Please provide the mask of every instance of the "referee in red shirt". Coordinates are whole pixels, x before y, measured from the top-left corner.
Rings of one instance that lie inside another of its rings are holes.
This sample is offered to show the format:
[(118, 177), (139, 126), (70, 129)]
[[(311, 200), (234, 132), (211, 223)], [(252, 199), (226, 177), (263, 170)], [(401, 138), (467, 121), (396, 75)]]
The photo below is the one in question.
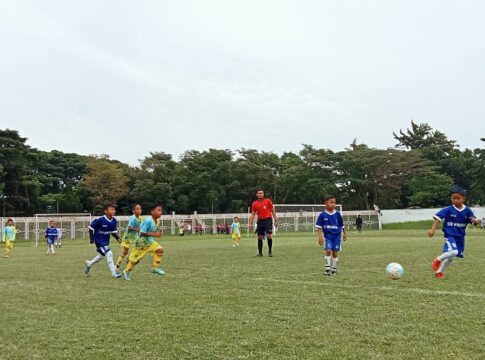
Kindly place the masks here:
[(256, 256), (262, 257), (263, 243), (263, 238), (266, 236), (269, 251), (268, 256), (272, 258), (272, 246), (273, 218), (275, 226), (279, 223), (277, 217), (272, 201), (270, 199), (266, 198), (263, 190), (258, 190), (256, 194), (258, 199), (252, 203), (252, 212), (249, 221), (250, 229), (253, 225), (256, 213), (258, 217), (257, 225), (258, 245), (258, 255)]

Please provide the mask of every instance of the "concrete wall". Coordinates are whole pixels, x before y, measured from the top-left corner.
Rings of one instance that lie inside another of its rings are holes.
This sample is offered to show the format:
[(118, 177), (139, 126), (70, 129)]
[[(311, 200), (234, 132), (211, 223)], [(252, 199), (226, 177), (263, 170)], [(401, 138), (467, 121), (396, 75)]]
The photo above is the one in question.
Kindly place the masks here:
[[(405, 222), (413, 221), (430, 220), (432, 219), (434, 214), (441, 209), (437, 208), (435, 209), (404, 209), (382, 210), (382, 215), (381, 220), (383, 224), (387, 224)], [(472, 206), (472, 209), (479, 220), (485, 217), (485, 207), (476, 208)]]

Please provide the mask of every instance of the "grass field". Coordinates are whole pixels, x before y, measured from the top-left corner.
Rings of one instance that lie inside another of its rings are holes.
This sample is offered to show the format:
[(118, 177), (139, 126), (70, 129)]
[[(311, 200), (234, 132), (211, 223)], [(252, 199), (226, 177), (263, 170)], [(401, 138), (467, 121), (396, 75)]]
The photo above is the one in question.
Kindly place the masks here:
[[(233, 249), (228, 238), (167, 238), (162, 241), (167, 254), (162, 265), (168, 274), (164, 278), (148, 273), (151, 258), (147, 257), (133, 272), (131, 282), (111, 279), (105, 262), (97, 263), (89, 277), (83, 275), (84, 260), (93, 256), (96, 251), (85, 241), (67, 241), (56, 257), (44, 256), (45, 248), (19, 242), (11, 259), (0, 259), (0, 358), (7, 359), (379, 359), (485, 359), (485, 288), (484, 275), (485, 233), (473, 228), (467, 241), (467, 258), (451, 266), (445, 280), (434, 279), (430, 263), (443, 246), (441, 238), (428, 239), (422, 231), (387, 231), (358, 234), (351, 233), (340, 257), (340, 273), (333, 278), (321, 275), (323, 260), (322, 251), (311, 234), (281, 235), (275, 239), (274, 257), (256, 258), (256, 240), (244, 238), (240, 249)], [(400, 281), (388, 280), (384, 273), (385, 265), (393, 260), (402, 263), (407, 273)]]

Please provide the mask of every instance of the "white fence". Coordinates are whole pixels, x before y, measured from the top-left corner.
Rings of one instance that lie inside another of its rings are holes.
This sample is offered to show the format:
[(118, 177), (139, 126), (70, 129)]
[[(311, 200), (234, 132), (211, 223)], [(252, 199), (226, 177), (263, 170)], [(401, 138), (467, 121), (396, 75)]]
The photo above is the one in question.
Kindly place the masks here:
[[(432, 220), (434, 214), (435, 214), (442, 208), (430, 208), (426, 209), (403, 209), (385, 210), (381, 210), (382, 214), (381, 220), (383, 225), (387, 224), (407, 222), (427, 220)], [(485, 215), (485, 207), (471, 207), (478, 219), (482, 219)]]
[[(248, 225), (250, 213), (230, 214), (195, 214), (187, 215), (170, 214), (161, 217), (161, 228), (166, 235), (175, 235), (182, 226), (184, 233), (196, 234), (197, 228), (201, 229), (201, 234), (217, 234), (217, 225), (231, 225), (234, 217), (239, 217), (243, 233), (249, 235), (251, 230)], [(279, 221), (277, 232), (314, 232), (314, 226), (318, 212), (282, 212), (277, 214)], [(18, 217), (13, 219), (17, 230), (17, 240), (42, 240), (50, 218), (46, 217), (39, 218), (31, 217)], [(53, 214), (52, 219), (60, 224), (63, 229), (63, 239), (88, 238), (89, 217), (59, 217)], [(346, 227), (350, 229), (355, 228), (355, 219), (359, 213), (363, 219), (363, 228), (368, 229), (381, 229), (380, 218), (376, 211), (343, 211), (342, 213)], [(117, 216), (120, 231), (124, 232), (130, 216)], [(1, 218), (1, 226), (2, 232), (8, 218)]]

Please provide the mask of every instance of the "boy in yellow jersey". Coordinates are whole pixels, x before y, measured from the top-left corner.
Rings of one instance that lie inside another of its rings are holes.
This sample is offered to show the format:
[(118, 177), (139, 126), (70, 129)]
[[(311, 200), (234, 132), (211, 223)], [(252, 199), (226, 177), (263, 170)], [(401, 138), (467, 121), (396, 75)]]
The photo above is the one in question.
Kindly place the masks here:
[(119, 271), (122, 260), (127, 256), (129, 252), (130, 246), (134, 244), (139, 237), (139, 232), (140, 226), (142, 222), (142, 209), (140, 204), (135, 204), (132, 209), (133, 214), (128, 222), (127, 229), (124, 234), (123, 239), (120, 244), (122, 249), (122, 253), (119, 256), (116, 262), (116, 270)]
[(232, 246), (235, 247), (239, 247), (240, 240), (241, 236), (241, 226), (238, 217), (234, 217), (234, 220), (232, 224), (231, 223), (231, 228), (233, 244)]
[(12, 254), (15, 239), (17, 230), (15, 228), (13, 219), (8, 219), (7, 224), (3, 230), (3, 236), (2, 241), (6, 243), (6, 245), (5, 258), (9, 258)]
[(161, 237), (161, 231), (159, 230), (160, 220), (162, 213), (162, 207), (158, 203), (149, 208), (151, 215), (144, 219), (143, 223), (141, 224), (139, 238), (137, 239), (130, 255), (128, 264), (126, 268), (123, 272), (124, 279), (130, 281), (130, 273), (133, 269), (142, 259), (148, 252), (153, 255), (153, 263), (151, 271), (153, 274), (163, 275), (166, 273), (160, 268), (160, 264), (163, 257), (164, 251), (163, 247), (154, 240)]

